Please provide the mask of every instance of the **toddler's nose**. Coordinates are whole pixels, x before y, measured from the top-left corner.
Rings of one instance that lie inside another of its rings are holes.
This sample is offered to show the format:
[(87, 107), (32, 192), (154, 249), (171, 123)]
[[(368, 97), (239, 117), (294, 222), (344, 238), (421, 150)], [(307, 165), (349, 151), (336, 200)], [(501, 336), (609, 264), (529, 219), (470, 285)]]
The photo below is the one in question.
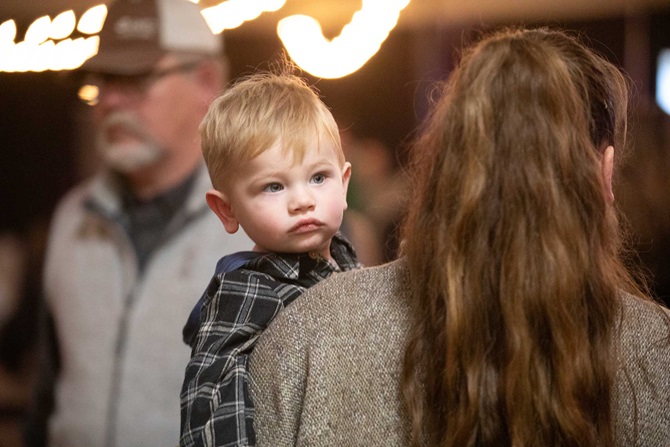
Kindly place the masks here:
[(304, 212), (315, 208), (315, 200), (313, 195), (305, 188), (299, 188), (292, 195), (291, 210), (294, 212)]

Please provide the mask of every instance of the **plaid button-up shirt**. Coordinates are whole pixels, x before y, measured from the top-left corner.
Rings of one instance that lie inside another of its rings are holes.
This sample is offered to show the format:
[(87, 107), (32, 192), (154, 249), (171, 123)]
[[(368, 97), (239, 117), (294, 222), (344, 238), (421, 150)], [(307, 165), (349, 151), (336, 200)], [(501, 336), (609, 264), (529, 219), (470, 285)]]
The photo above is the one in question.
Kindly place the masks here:
[[(258, 337), (279, 312), (308, 288), (333, 274), (337, 269), (322, 257), (305, 254), (281, 254), (267, 253), (250, 259), (239, 269), (215, 274), (201, 299), (200, 326), (192, 343), (193, 351), (186, 369), (181, 395), (181, 446), (251, 446), (255, 444), (253, 425), (254, 411), (248, 388), (248, 358)], [(351, 244), (338, 233), (331, 242), (331, 254), (340, 270), (345, 271), (360, 267)]]

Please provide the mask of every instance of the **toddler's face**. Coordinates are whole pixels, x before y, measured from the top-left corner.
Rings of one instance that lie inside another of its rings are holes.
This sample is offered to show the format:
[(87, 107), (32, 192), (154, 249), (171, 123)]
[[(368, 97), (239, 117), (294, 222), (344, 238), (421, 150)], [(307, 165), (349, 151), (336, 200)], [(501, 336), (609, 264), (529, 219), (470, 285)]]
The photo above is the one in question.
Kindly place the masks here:
[(238, 180), (234, 182), (228, 195), (233, 213), (239, 224), (256, 244), (255, 250), (285, 253), (318, 252), (329, 259), (330, 240), (340, 227), (346, 206), (346, 196), (351, 164), (347, 163), (342, 166), (335, 150), (330, 144), (322, 144), (319, 151), (316, 140), (313, 147), (309, 147), (301, 163), (294, 163), (292, 157), (284, 155), (280, 141), (245, 165), (236, 176)]

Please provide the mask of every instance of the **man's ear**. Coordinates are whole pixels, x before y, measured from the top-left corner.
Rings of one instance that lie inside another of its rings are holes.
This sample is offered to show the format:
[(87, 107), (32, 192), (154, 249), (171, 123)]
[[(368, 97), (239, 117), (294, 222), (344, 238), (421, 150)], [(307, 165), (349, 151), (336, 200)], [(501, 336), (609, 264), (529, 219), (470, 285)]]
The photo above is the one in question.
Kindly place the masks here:
[(239, 224), (234, 215), (230, 202), (224, 194), (217, 190), (211, 189), (206, 194), (206, 200), (209, 207), (219, 218), (227, 232), (231, 234), (237, 232), (239, 228)]
[(344, 210), (346, 210), (348, 206), (347, 201), (346, 201), (349, 182), (351, 177), (351, 162), (345, 162), (343, 166), (342, 173), (342, 178), (344, 198)]
[(220, 92), (223, 86), (223, 80), (226, 74), (226, 67), (222, 64), (210, 59), (204, 59), (198, 63), (194, 75), (202, 89), (205, 95), (210, 99), (212, 94), (216, 94)]
[(604, 188), (605, 188), (604, 192), (606, 200), (611, 204), (614, 202), (614, 197), (612, 185), (613, 168), (614, 154), (614, 146), (609, 146), (604, 150), (601, 165), (601, 174), (603, 182)]

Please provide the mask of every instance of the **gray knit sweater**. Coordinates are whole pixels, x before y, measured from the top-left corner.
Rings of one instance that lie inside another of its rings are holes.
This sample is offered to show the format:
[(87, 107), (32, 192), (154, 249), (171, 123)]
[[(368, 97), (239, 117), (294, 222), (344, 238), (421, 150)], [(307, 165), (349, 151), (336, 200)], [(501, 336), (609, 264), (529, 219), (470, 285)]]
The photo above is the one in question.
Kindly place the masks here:
[[(179, 443), (179, 393), (191, 351), (182, 341), (181, 326), (209, 281), (217, 260), (223, 255), (251, 248), (253, 244), (246, 234), (227, 235), (214, 213), (207, 208), (205, 194), (212, 186), (203, 163), (184, 206), (172, 217), (157, 247), (141, 273), (135, 250), (123, 224), (125, 220), (117, 185), (112, 177), (100, 174), (71, 191), (59, 205), (53, 219), (45, 263), (45, 299), (56, 323), (61, 367), (55, 386), (55, 409), (49, 421), (49, 447), (169, 447)], [(40, 365), (41, 374), (48, 372), (44, 365)]]
[[(384, 266), (338, 274), (311, 289), (283, 312), (262, 336), (251, 357), (252, 393), (257, 411), (255, 424), (259, 446), (405, 446), (409, 444), (409, 426), (401, 402), (399, 382), (404, 348), (409, 326), (409, 309), (403, 297), (408, 293), (407, 273), (401, 260)], [(670, 447), (670, 326), (657, 307), (632, 297), (623, 300), (623, 318), (619, 333), (621, 366), (618, 373), (615, 401), (615, 418), (618, 446)]]

